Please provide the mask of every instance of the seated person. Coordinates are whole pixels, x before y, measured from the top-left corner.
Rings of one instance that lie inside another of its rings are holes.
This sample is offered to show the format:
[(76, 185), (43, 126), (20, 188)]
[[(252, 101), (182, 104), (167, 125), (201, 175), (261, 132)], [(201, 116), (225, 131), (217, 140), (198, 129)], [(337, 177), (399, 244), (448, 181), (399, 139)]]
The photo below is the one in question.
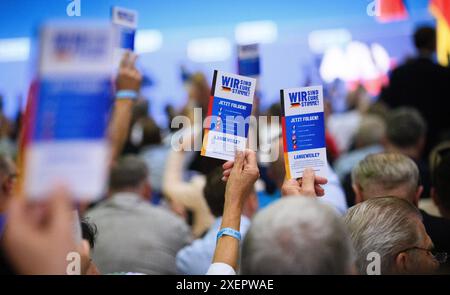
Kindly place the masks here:
[(360, 274), (430, 274), (436, 271), (439, 265), (438, 258), (433, 255), (433, 244), (422, 223), (420, 211), (410, 202), (397, 197), (376, 197), (360, 203), (349, 209), (344, 221), (350, 231), (353, 244), (357, 254), (356, 264)]
[[(254, 218), (243, 244), (241, 274), (347, 274), (352, 273), (352, 250), (350, 238), (346, 228), (339, 216), (332, 208), (314, 199), (317, 196), (324, 196), (324, 189), (320, 186), (326, 183), (326, 179), (316, 177), (311, 169), (306, 169), (302, 181), (292, 180), (286, 180), (282, 190), (283, 195), (287, 197), (271, 205), (257, 214)], [(259, 175), (255, 152), (248, 151), (238, 153), (234, 163), (228, 162), (224, 164), (224, 176), (227, 181), (225, 196), (224, 212), (213, 261), (207, 274), (219, 274), (226, 275), (235, 274), (238, 268), (240, 218), (244, 203)]]
[[(419, 182), (419, 170), (414, 161), (404, 155), (395, 153), (381, 153), (368, 156), (355, 167), (352, 172), (352, 179), (353, 187), (356, 197), (356, 204), (369, 199), (386, 196), (394, 196), (408, 201), (412, 204), (417, 207), (423, 189)], [(426, 231), (430, 236), (436, 250), (446, 252), (450, 251), (448, 247), (450, 238), (450, 220), (433, 216), (422, 210), (419, 210), (422, 216)]]
[(87, 217), (98, 226), (98, 233), (97, 243), (93, 253), (93, 259), (102, 273), (123, 272), (129, 272), (149, 274), (176, 274), (175, 256), (178, 251), (190, 242), (191, 237), (189, 228), (182, 219), (170, 212), (155, 206), (148, 202), (150, 195), (150, 188), (147, 180), (148, 176), (148, 171), (144, 162), (135, 156), (127, 156), (119, 161), (111, 170), (109, 183), (110, 197), (96, 206), (87, 213)]

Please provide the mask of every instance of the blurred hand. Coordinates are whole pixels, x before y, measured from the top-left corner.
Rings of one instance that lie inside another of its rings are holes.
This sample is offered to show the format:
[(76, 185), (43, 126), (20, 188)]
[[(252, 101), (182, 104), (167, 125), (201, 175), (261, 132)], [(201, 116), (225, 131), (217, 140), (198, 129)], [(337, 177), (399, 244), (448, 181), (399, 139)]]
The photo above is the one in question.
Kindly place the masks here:
[(122, 90), (133, 90), (139, 92), (141, 86), (142, 78), (140, 72), (136, 69), (135, 64), (137, 57), (137, 55), (128, 51), (124, 55), (121, 61), (116, 81), (116, 85), (117, 91)]
[(249, 150), (236, 152), (235, 160), (226, 162), (223, 166), (224, 170), (224, 175), (223, 180), (228, 182), (226, 183), (225, 201), (242, 206), (246, 198), (249, 196), (253, 189), (255, 183), (259, 176), (259, 170), (257, 165), (256, 152)]
[[(61, 189), (53, 192), (43, 206), (27, 205), (25, 198), (14, 198), (9, 206), (7, 223), (3, 238), (3, 243), (5, 251), (11, 263), (18, 273), (23, 274), (66, 274), (68, 262), (66, 260), (68, 252), (77, 252), (73, 230), (73, 216), (70, 199), (67, 192)], [(36, 216), (36, 210), (41, 211)]]
[(283, 196), (298, 196), (296, 195), (311, 197), (319, 197), (324, 195), (325, 191), (321, 186), (327, 183), (327, 179), (319, 176), (315, 176), (314, 171), (310, 168), (306, 168), (303, 173), (303, 177), (298, 179), (286, 179), (283, 184), (281, 190)]

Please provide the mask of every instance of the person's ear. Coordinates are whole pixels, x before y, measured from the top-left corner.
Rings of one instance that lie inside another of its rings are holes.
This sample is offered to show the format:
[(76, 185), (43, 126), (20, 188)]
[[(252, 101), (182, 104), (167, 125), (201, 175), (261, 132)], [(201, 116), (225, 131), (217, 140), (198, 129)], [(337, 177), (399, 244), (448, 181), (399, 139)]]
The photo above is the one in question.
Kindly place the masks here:
[(4, 195), (8, 195), (8, 182), (7, 180), (3, 180), (2, 178), (1, 183), (1, 188), (0, 186), (1, 191), (1, 194)]
[(396, 273), (400, 274), (404, 273), (408, 273), (408, 254), (404, 252), (400, 252), (395, 258), (395, 267)]
[(433, 187), (431, 187), (430, 192), (430, 196), (433, 201), (434, 205), (439, 208), (441, 204), (440, 205), (440, 200), (438, 194), (437, 196), (436, 189)]
[(151, 186), (149, 182), (147, 181), (145, 181), (144, 186), (144, 194), (146, 198), (146, 199), (151, 200), (152, 192)]
[(425, 188), (421, 185), (417, 188), (413, 202), (413, 204), (417, 207), (418, 207), (419, 201), (424, 189)]
[(383, 149), (387, 149), (387, 148), (389, 144), (389, 140), (388, 142), (387, 136), (383, 136), (380, 141), (381, 145), (385, 148)]
[[(425, 135), (421, 136), (418, 142), (418, 149), (419, 153), (422, 153), (423, 149), (424, 149), (426, 141), (426, 137), (424, 136)], [(418, 156), (420, 156), (419, 154)]]
[(12, 194), (14, 187), (14, 181), (12, 179), (8, 179), (8, 180), (4, 182), (3, 189), (6, 195), (10, 196)]
[(352, 184), (352, 188), (355, 194), (355, 204), (356, 204), (360, 203), (364, 201), (362, 194), (362, 189), (359, 185), (355, 184)]

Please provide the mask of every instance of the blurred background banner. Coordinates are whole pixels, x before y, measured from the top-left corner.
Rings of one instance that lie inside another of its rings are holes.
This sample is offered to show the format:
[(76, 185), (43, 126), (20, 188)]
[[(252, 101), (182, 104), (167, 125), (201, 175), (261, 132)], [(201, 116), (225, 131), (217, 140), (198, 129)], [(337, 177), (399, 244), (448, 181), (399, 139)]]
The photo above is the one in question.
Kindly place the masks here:
[(377, 11), (377, 15), (378, 19), (382, 22), (397, 21), (406, 19), (408, 16), (408, 12), (406, 8), (404, 0), (376, 0), (375, 3), (377, 4), (375, 8)]
[(449, 66), (450, 56), (450, 1), (442, 0), (430, 0), (430, 10), (432, 14), (436, 17), (437, 23), (437, 49), (438, 59), (441, 64), (445, 66)]
[[(26, 102), (26, 93), (31, 80), (38, 24), (47, 19), (97, 19), (106, 21), (111, 18), (111, 7), (118, 6), (139, 12), (139, 22), (135, 36), (135, 50), (140, 56), (138, 65), (146, 80), (141, 94), (152, 102), (149, 106), (152, 115), (160, 126), (168, 126), (164, 108), (169, 104), (179, 110), (186, 98), (183, 75), (199, 71), (204, 72), (211, 83), (213, 69), (238, 73), (236, 45), (258, 44), (260, 72), (259, 90), (262, 110), (278, 100), (279, 89), (324, 83), (325, 95), (330, 84), (343, 83), (354, 88), (361, 81), (372, 96), (378, 94), (389, 70), (414, 54), (411, 34), (417, 26), (424, 24), (434, 24), (435, 20), (428, 8), (430, 0), (381, 1), (381, 17), (388, 15), (408, 15), (400, 21), (380, 23), (376, 12), (370, 9), (377, 1), (367, 0), (312, 1), (285, 0), (280, 3), (272, 1), (219, 1), (195, 0), (165, 2), (136, 0), (59, 1), (3, 0), (0, 5), (0, 93), (4, 98), (4, 113), (11, 118), (15, 116), (19, 107), (23, 107)], [(67, 14), (68, 4), (73, 6), (73, 13)], [(339, 99), (332, 103), (339, 112)], [(448, 1), (435, 1), (437, 6)]]

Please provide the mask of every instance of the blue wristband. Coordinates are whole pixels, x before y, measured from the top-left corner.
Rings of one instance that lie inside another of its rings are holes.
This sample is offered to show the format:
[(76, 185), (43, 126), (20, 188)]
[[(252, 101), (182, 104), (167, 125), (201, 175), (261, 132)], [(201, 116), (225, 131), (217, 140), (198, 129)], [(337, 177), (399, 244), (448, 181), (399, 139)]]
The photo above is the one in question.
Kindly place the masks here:
[(235, 238), (240, 241), (241, 240), (241, 236), (240, 232), (235, 230), (231, 228), (224, 228), (220, 230), (217, 235), (217, 240), (223, 236), (223, 235), (227, 235)]
[(132, 90), (118, 90), (116, 94), (116, 99), (129, 99), (136, 100), (138, 97), (138, 93), (136, 91)]

